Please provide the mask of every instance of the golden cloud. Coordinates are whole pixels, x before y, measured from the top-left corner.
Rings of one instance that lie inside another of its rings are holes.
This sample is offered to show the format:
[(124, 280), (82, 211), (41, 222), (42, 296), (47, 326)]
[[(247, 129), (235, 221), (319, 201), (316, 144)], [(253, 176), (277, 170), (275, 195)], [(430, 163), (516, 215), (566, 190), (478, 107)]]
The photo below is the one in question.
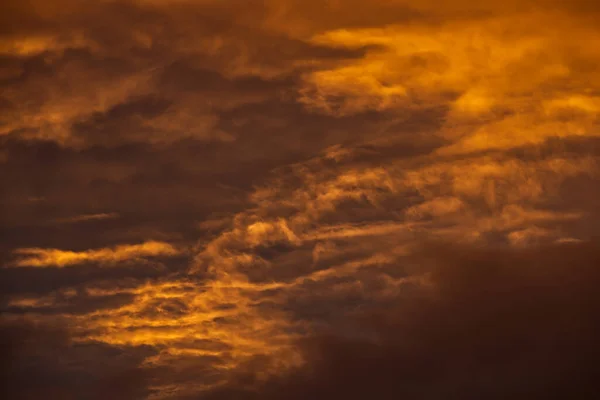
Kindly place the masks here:
[(183, 252), (169, 243), (154, 241), (148, 241), (140, 244), (126, 245), (120, 245), (113, 248), (107, 248), (88, 250), (79, 252), (56, 249), (32, 248), (20, 248), (13, 252), (20, 258), (12, 264), (17, 267), (62, 267), (71, 266), (88, 262), (92, 262), (111, 265), (123, 261), (148, 257), (167, 256), (176, 256)]
[[(311, 40), (315, 43), (346, 47), (375, 46), (363, 59), (346, 61), (335, 68), (319, 70), (306, 75), (304, 87), (300, 89), (300, 100), (311, 109), (337, 115), (345, 115), (367, 111), (399, 111), (426, 107), (445, 106), (450, 110), (440, 134), (452, 143), (441, 152), (451, 153), (510, 148), (541, 143), (550, 137), (598, 136), (598, 101), (595, 94), (600, 90), (600, 77), (595, 71), (585, 68), (586, 63), (599, 63), (600, 57), (587, 49), (600, 44), (600, 32), (574, 15), (538, 11), (496, 15), (470, 21), (449, 22), (437, 25), (423, 24), (390, 25), (385, 27), (330, 30), (313, 36)], [(590, 44), (576, 50), (573, 43)], [(568, 38), (558, 32), (569, 32)]]
[[(256, 359), (269, 359), (256, 368), (257, 374), (281, 374), (302, 361), (295, 340), (339, 327), (341, 317), (380, 307), (427, 283), (409, 258), (422, 241), (503, 245), (512, 252), (540, 244), (581, 241), (592, 233), (599, 158), (591, 140), (600, 137), (600, 31), (592, 20), (600, 8), (586, 0), (565, 3), (555, 0), (484, 2), (469, 1), (355, 0), (180, 1), (148, 0), (98, 2), (88, 11), (75, 1), (48, 2), (33, 0), (27, 13), (16, 1), (13, 7), (28, 17), (0, 40), (0, 54), (12, 63), (1, 76), (8, 81), (0, 99), (0, 161), (14, 168), (7, 204), (24, 211), (11, 219), (16, 227), (13, 263), (3, 270), (11, 280), (30, 274), (61, 274), (64, 280), (27, 291), (18, 286), (5, 302), (11, 313), (26, 312), (39, 321), (63, 318), (72, 329), (73, 341), (114, 346), (127, 352), (142, 348), (154, 351), (140, 362), (141, 368), (175, 372), (202, 363), (209, 365), (210, 378), (155, 378), (156, 398), (176, 398), (222, 384)], [(189, 257), (150, 276), (130, 276), (113, 267), (156, 257)], [(40, 213), (45, 224), (40, 235), (57, 235), (55, 248), (28, 247), (26, 214), (34, 221)], [(99, 278), (78, 277), (75, 266), (95, 264)], [(113, 247), (90, 248), (86, 236), (121, 244)], [(109, 231), (90, 231), (94, 221), (114, 219)], [(239, 198), (231, 208), (233, 190)], [(196, 241), (193, 252), (185, 246)]]

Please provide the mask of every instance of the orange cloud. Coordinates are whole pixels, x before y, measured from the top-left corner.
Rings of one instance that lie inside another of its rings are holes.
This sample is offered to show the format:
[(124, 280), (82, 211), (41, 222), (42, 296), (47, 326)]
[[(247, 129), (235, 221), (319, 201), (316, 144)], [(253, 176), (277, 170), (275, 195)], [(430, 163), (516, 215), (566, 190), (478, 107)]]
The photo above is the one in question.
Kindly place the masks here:
[(55, 249), (33, 248), (23, 248), (13, 251), (19, 258), (14, 264), (14, 266), (21, 267), (66, 267), (88, 262), (93, 262), (111, 264), (127, 260), (149, 257), (164, 256), (175, 256), (181, 254), (181, 250), (168, 243), (155, 241), (149, 241), (141, 244), (129, 245), (120, 245), (113, 248), (105, 248), (78, 252)]
[[(409, 257), (420, 240), (443, 240), (520, 248), (542, 243), (576, 241), (593, 231), (586, 219), (594, 193), (568, 193), (567, 182), (582, 186), (598, 174), (598, 155), (577, 151), (599, 136), (600, 113), (600, 32), (590, 17), (595, 6), (586, 0), (563, 4), (557, 0), (487, 2), (422, 0), (240, 0), (142, 0), (104, 1), (84, 7), (71, 0), (32, 0), (15, 18), (14, 33), (0, 37), (0, 55), (12, 63), (2, 74), (0, 137), (0, 161), (13, 167), (12, 188), (4, 201), (22, 213), (7, 213), (16, 230), (13, 268), (4, 270), (8, 278), (59, 273), (64, 281), (12, 296), (6, 304), (15, 314), (24, 310), (38, 319), (65, 318), (76, 340), (124, 349), (151, 348), (157, 353), (144, 356), (143, 368), (177, 372), (196, 361), (209, 364), (211, 384), (224, 381), (258, 357), (272, 356), (273, 365), (260, 365), (256, 371), (279, 373), (298, 361), (294, 340), (336, 326), (339, 317), (409, 292), (406, 285), (421, 284), (421, 276), (411, 276)], [(151, 277), (121, 275), (120, 262), (189, 255), (175, 267), (156, 268)], [(39, 216), (51, 222), (34, 234), (53, 235), (56, 248), (30, 248), (21, 241)], [(157, 396), (196, 397), (196, 384), (167, 379), (155, 385)], [(100, 248), (86, 247), (87, 234), (128, 244), (150, 237), (162, 240)], [(115, 219), (110, 231), (93, 232), (82, 222)], [(67, 268), (88, 263), (98, 266), (94, 280)], [(73, 210), (90, 210), (90, 205), (113, 213), (83, 214), (57, 220)], [(576, 151), (543, 147), (553, 137)], [(195, 241), (194, 254), (168, 241)], [(212, 214), (192, 232), (188, 228)], [(21, 13), (34, 21), (19, 23)]]
[[(383, 27), (332, 29), (312, 35), (313, 43), (352, 48), (363, 46), (376, 46), (361, 59), (345, 61), (332, 68), (325, 68), (304, 75), (304, 85), (299, 91), (299, 100), (312, 110), (338, 115), (346, 115), (369, 111), (399, 112), (427, 107), (446, 106), (449, 110), (446, 121), (439, 134), (451, 142), (441, 153), (461, 153), (492, 149), (504, 149), (539, 144), (552, 137), (600, 136), (596, 127), (600, 114), (596, 93), (600, 88), (600, 74), (585, 67), (585, 63), (600, 63), (600, 56), (588, 50), (600, 44), (600, 31), (581, 20), (579, 15), (541, 11), (531, 12), (515, 11), (508, 14), (498, 13), (471, 20), (462, 20), (437, 25), (424, 23), (394, 24)], [(587, 43), (581, 50), (573, 48), (574, 43)], [(557, 34), (569, 31), (569, 36)]]

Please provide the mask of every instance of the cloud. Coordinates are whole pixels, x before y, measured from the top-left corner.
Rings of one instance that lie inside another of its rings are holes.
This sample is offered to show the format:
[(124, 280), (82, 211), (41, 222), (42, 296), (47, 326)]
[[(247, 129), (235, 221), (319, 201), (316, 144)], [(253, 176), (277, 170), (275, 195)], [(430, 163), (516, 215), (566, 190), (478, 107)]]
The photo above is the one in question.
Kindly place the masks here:
[[(595, 302), (584, 283), (571, 281), (565, 265), (588, 265), (578, 254), (594, 255), (600, 223), (598, 165), (600, 155), (597, 2), (542, 0), (490, 2), (411, 0), (230, 0), (122, 0), (84, 4), (71, 0), (7, 1), (0, 6), (0, 145), (0, 204), (3, 239), (0, 244), (0, 321), (28, 318), (35, 328), (62, 321), (70, 339), (55, 347), (65, 354), (65, 365), (56, 362), (52, 344), (36, 346), (18, 364), (40, 384), (30, 393), (19, 380), (21, 393), (68, 398), (104, 397), (182, 399), (216, 395), (244, 399), (250, 386), (258, 398), (279, 398), (279, 389), (307, 397), (336, 396), (328, 384), (338, 382), (349, 398), (386, 395), (427, 398), (505, 398), (522, 383), (521, 369), (495, 353), (519, 359), (511, 347), (516, 341), (524, 362), (536, 366), (542, 363), (519, 344), (515, 317), (501, 307), (526, 313), (524, 331), (547, 347), (529, 347), (556, 358), (566, 342), (548, 345), (540, 325), (554, 338), (559, 327), (583, 327), (586, 316), (569, 321), (559, 304), (570, 305), (576, 292)], [(492, 330), (507, 348), (490, 355), (476, 346), (493, 347)], [(539, 370), (539, 379), (552, 383), (560, 380), (549, 364)], [(419, 251), (423, 241), (449, 242)], [(524, 287), (531, 287), (531, 310), (527, 306)], [(558, 323), (537, 309), (552, 309)], [(478, 266), (490, 274), (480, 276), (468, 266)], [(533, 273), (524, 277), (510, 266)], [(529, 369), (533, 391), (537, 375)]]
[[(160, 357), (150, 347), (113, 347), (105, 343), (81, 344), (71, 338), (55, 343), (40, 325), (13, 333), (19, 324), (4, 322), (2, 332), (12, 339), (3, 341), (9, 351), (3, 371), (9, 393), (21, 396), (52, 390), (58, 397), (76, 393), (91, 393), (103, 388), (113, 395), (131, 399), (144, 398), (160, 388), (163, 397), (181, 399), (239, 399), (322, 398), (341, 397), (352, 399), (371, 395), (377, 398), (436, 398), (443, 396), (462, 398), (547, 398), (551, 395), (588, 397), (594, 393), (595, 372), (592, 361), (599, 350), (595, 338), (598, 323), (596, 313), (600, 300), (595, 291), (600, 279), (596, 266), (600, 260), (597, 243), (570, 243), (530, 248), (492, 250), (480, 247), (429, 244), (403, 261), (419, 279), (406, 286), (385, 303), (370, 303), (358, 312), (335, 319), (327, 318), (329, 325), (294, 342), (294, 350), (300, 358), (292, 363), (274, 353), (266, 357), (251, 358), (237, 367), (225, 382), (213, 376), (215, 365), (221, 365), (223, 354), (234, 348), (212, 341), (190, 343), (185, 341), (187, 327), (179, 325), (179, 340), (165, 347)], [(148, 287), (146, 300), (170, 293), (176, 294), (182, 287)], [(353, 301), (348, 292), (330, 292), (326, 299), (347, 306)], [(22, 369), (36, 356), (35, 371)], [(60, 364), (57, 352), (70, 361)], [(160, 332), (156, 329), (150, 337), (160, 339)], [(25, 385), (26, 378), (33, 379), (34, 384)], [(17, 346), (16, 339), (28, 345)], [(300, 312), (302, 303), (293, 306)], [(76, 385), (73, 376), (79, 377)]]
[(7, 398), (33, 399), (44, 396), (55, 399), (80, 398), (100, 399), (106, 396), (117, 399), (142, 399), (152, 393), (150, 387), (151, 375), (138, 366), (142, 358), (151, 354), (153, 350), (146, 348), (130, 349), (126, 352), (121, 349), (100, 344), (79, 344), (73, 341), (68, 328), (60, 323), (46, 324), (22, 318), (10, 321), (0, 321), (0, 335), (3, 355), (0, 373), (0, 389)]
[(600, 299), (594, 289), (600, 278), (596, 265), (600, 259), (597, 244), (587, 243), (505, 251), (470, 248), (431, 247), (416, 257), (420, 262), (419, 272), (428, 274), (427, 283), (400, 294), (391, 308), (366, 310), (350, 326), (301, 342), (303, 366), (263, 381), (250, 370), (228, 386), (198, 398), (207, 399), (249, 399), (332, 398), (359, 399), (368, 396), (380, 399), (395, 398), (417, 399), (442, 397), (467, 399), (490, 398), (541, 399), (570, 396), (592, 399), (595, 392), (595, 372), (593, 361), (599, 350), (594, 334), (599, 327), (596, 312)]
[(108, 248), (78, 252), (55, 249), (27, 248), (16, 249), (14, 252), (19, 258), (15, 261), (14, 266), (19, 267), (62, 267), (75, 265), (88, 262), (94, 262), (108, 264), (108, 265), (123, 261), (147, 257), (166, 256), (176, 256), (182, 252), (170, 244), (156, 241), (149, 241), (141, 244), (129, 245), (122, 245), (118, 246), (113, 249)]
[[(489, 10), (472, 19), (448, 19), (442, 24), (420, 23), (332, 29), (314, 34), (311, 40), (317, 43), (350, 47), (371, 45), (376, 47), (361, 59), (344, 62), (334, 68), (324, 68), (305, 75), (304, 84), (299, 91), (301, 101), (313, 110), (338, 115), (344, 115), (373, 110), (401, 111), (435, 104), (449, 107), (446, 124), (439, 133), (451, 141), (444, 152), (461, 153), (493, 149), (503, 149), (542, 143), (552, 137), (596, 136), (598, 75), (584, 66), (597, 56), (586, 51), (576, 52), (572, 43), (598, 41), (598, 30), (578, 13), (558, 13), (552, 8), (543, 8), (545, 2), (541, 2), (535, 11), (517, 8), (507, 13), (500, 7), (491, 6)], [(457, 12), (443, 8), (429, 11), (432, 15)], [(571, 33), (568, 39), (558, 35), (549, 26)]]
[(63, 218), (56, 221), (62, 223), (76, 223), (90, 221), (119, 218), (119, 214), (115, 213), (97, 213), (95, 214), (90, 214), (76, 215), (78, 216)]
[[(360, 57), (364, 52), (309, 43), (259, 26), (268, 12), (258, 2), (236, 3), (237, 10), (230, 4), (180, 2), (172, 4), (125, 1), (114, 3), (99, 3), (88, 9), (70, 1), (62, 1), (58, 7), (63, 11), (48, 8), (42, 2), (34, 1), (29, 8), (10, 2), (4, 13), (22, 24), (7, 23), (7, 29), (0, 38), (0, 49), (11, 67), (2, 81), (4, 102), (10, 105), (4, 114), (0, 135), (53, 141), (67, 147), (84, 148), (95, 145), (116, 146), (125, 143), (148, 143), (162, 145), (187, 139), (232, 142), (237, 136), (220, 128), (221, 114), (245, 104), (259, 104), (267, 100), (280, 99), (288, 89), (280, 82), (292, 82), (300, 70), (339, 59)], [(248, 16), (239, 19), (239, 6), (247, 10)], [(110, 28), (102, 21), (111, 21)], [(279, 47), (275, 54), (271, 46)]]

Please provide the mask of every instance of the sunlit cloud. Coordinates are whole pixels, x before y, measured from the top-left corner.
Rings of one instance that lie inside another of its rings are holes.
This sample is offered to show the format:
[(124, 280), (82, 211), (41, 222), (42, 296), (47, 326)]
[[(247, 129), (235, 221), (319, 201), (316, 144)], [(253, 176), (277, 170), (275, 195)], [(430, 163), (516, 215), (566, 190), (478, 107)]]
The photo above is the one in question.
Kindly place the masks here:
[(149, 241), (141, 244), (127, 245), (121, 245), (111, 248), (96, 249), (78, 252), (55, 249), (31, 248), (21, 248), (14, 251), (18, 258), (15, 262), (13, 266), (22, 267), (65, 267), (90, 262), (112, 265), (123, 261), (148, 257), (167, 256), (175, 256), (181, 254), (181, 250), (168, 243), (155, 241)]
[[(311, 108), (334, 114), (344, 114), (376, 110), (398, 111), (436, 105), (449, 107), (448, 119), (440, 134), (456, 142), (445, 150), (449, 152), (466, 152), (538, 144), (551, 137), (598, 136), (597, 123), (598, 112), (596, 98), (598, 75), (592, 71), (581, 72), (579, 62), (598, 62), (597, 56), (586, 51), (578, 53), (572, 47), (572, 43), (596, 42), (600, 40), (597, 30), (567, 16), (540, 11), (440, 25), (393, 25), (383, 28), (333, 30), (313, 36), (316, 43), (345, 46), (378, 45), (364, 59), (351, 60), (336, 68), (318, 71), (308, 75), (300, 99)], [(569, 38), (559, 37), (551, 27), (570, 32)], [(566, 81), (581, 81), (580, 87), (565, 86)]]
[[(563, 313), (560, 304), (579, 301), (579, 292), (591, 296), (600, 216), (597, 199), (600, 195), (600, 53), (599, 6), (592, 0), (509, 0), (501, 2), (384, 0), (233, 0), (122, 0), (85, 4), (70, 0), (9, 2), (0, 14), (0, 164), (2, 223), (9, 233), (0, 245), (0, 330), (7, 324), (17, 366), (9, 397), (166, 399), (246, 399), (246, 390), (268, 400), (330, 393), (337, 376), (360, 375), (336, 385), (336, 391), (358, 384), (348, 398), (366, 398), (390, 386), (396, 399), (431, 389), (432, 399), (441, 397), (437, 390), (499, 381), (524, 368), (519, 354), (502, 351), (511, 372), (494, 370), (476, 382), (436, 373), (470, 355), (463, 371), (491, 371), (479, 363), (492, 357), (477, 345), (538, 349), (541, 332), (558, 332), (551, 319), (535, 310), (555, 310), (564, 318), (560, 329), (589, 326), (589, 314)], [(474, 326), (490, 328), (484, 342), (470, 336)], [(538, 319), (520, 321), (513, 309), (522, 309)], [(27, 332), (53, 332), (58, 324), (55, 341)], [(383, 368), (373, 360), (389, 360), (393, 368)], [(548, 344), (543, 354), (563, 354)], [(578, 294), (561, 301), (562, 289)], [(362, 365), (379, 372), (372, 380)], [(36, 376), (21, 380), (21, 368)], [(412, 377), (432, 385), (415, 387)], [(440, 360), (442, 367), (432, 368), (428, 360)], [(529, 294), (539, 301), (528, 310)], [(396, 344), (397, 333), (411, 341)], [(394, 322), (379, 321), (389, 311)], [(538, 381), (518, 378), (528, 387)], [(423, 366), (426, 375), (410, 375)], [(523, 327), (532, 337), (518, 337)], [(372, 388), (361, 393), (363, 380)], [(378, 338), (382, 352), (370, 340)]]

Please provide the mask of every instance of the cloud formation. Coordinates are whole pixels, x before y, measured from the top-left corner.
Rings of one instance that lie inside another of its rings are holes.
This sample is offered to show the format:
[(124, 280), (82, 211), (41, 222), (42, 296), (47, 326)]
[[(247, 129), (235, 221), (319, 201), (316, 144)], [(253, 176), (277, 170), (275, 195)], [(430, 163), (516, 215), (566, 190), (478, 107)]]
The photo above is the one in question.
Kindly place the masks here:
[(67, 251), (56, 249), (24, 248), (16, 249), (15, 253), (18, 257), (13, 266), (22, 267), (47, 267), (51, 266), (60, 267), (70, 266), (87, 262), (96, 262), (110, 265), (119, 262), (147, 257), (160, 256), (174, 256), (180, 254), (180, 250), (167, 243), (154, 241), (149, 241), (141, 244), (129, 245), (120, 245), (113, 249), (106, 248), (93, 250), (89, 250), (81, 252)]
[(542, 399), (567, 397), (592, 398), (597, 394), (594, 360), (599, 350), (595, 337), (598, 327), (597, 309), (600, 303), (594, 288), (598, 283), (598, 248), (593, 243), (508, 251), (430, 246), (413, 260), (421, 262), (415, 269), (427, 275), (426, 283), (401, 294), (384, 310), (368, 309), (342, 330), (305, 340), (301, 345), (305, 364), (280, 376), (264, 380), (254, 373), (252, 364), (231, 386), (217, 390), (202, 399), (300, 399), (308, 397), (319, 399), (337, 398), (360, 399), (368, 396), (380, 399), (404, 398), (409, 399), (450, 398), (465, 399), (488, 398)]
[[(322, 398), (339, 397), (357, 399), (369, 395), (378, 398), (435, 398), (443, 395), (452, 398), (542, 398), (570, 396), (593, 398), (596, 392), (594, 360), (599, 350), (595, 339), (598, 328), (597, 310), (600, 305), (596, 289), (600, 277), (596, 268), (600, 256), (596, 243), (574, 243), (524, 249), (491, 249), (430, 244), (423, 246), (405, 261), (413, 273), (423, 278), (397, 293), (384, 306), (372, 303), (352, 316), (347, 316), (320, 332), (303, 337), (296, 344), (300, 360), (298, 365), (279, 366), (278, 371), (269, 368), (273, 361), (263, 357), (250, 359), (234, 371), (227, 383), (211, 388), (206, 383), (216, 360), (212, 356), (187, 353), (187, 360), (174, 349), (170, 356), (179, 356), (175, 369), (140, 361), (145, 357), (154, 358), (151, 347), (113, 348), (104, 344), (70, 344), (62, 328), (35, 326), (18, 320), (2, 328), (11, 350), (8, 367), (2, 371), (10, 376), (6, 388), (14, 393), (33, 395), (50, 389), (58, 398), (85, 393), (97, 386), (106, 395), (141, 399), (178, 380), (187, 387), (208, 388), (203, 394), (192, 394), (176, 384), (168, 389), (169, 397), (192, 399), (243, 399)], [(33, 385), (24, 392), (26, 379), (33, 377), (25, 367), (34, 357), (40, 362)], [(52, 372), (55, 381), (46, 380), (56, 364), (57, 350), (74, 362)], [(89, 386), (80, 386), (70, 379), (74, 373), (89, 382)], [(98, 357), (106, 357), (115, 370), (107, 372)], [(213, 344), (212, 351), (217, 354), (224, 349)], [(15, 339), (24, 345), (15, 346)]]
[(0, 326), (10, 355), (2, 370), (11, 397), (161, 399), (333, 397), (430, 398), (585, 398), (592, 375), (585, 360), (596, 352), (591, 333), (597, 329), (594, 311), (599, 225), (600, 100), (598, 5), (596, 1), (516, 0), (476, 4), (471, 1), (355, 0), (115, 0), (84, 4), (77, 1), (8, 1), (0, 5), (0, 227)]

